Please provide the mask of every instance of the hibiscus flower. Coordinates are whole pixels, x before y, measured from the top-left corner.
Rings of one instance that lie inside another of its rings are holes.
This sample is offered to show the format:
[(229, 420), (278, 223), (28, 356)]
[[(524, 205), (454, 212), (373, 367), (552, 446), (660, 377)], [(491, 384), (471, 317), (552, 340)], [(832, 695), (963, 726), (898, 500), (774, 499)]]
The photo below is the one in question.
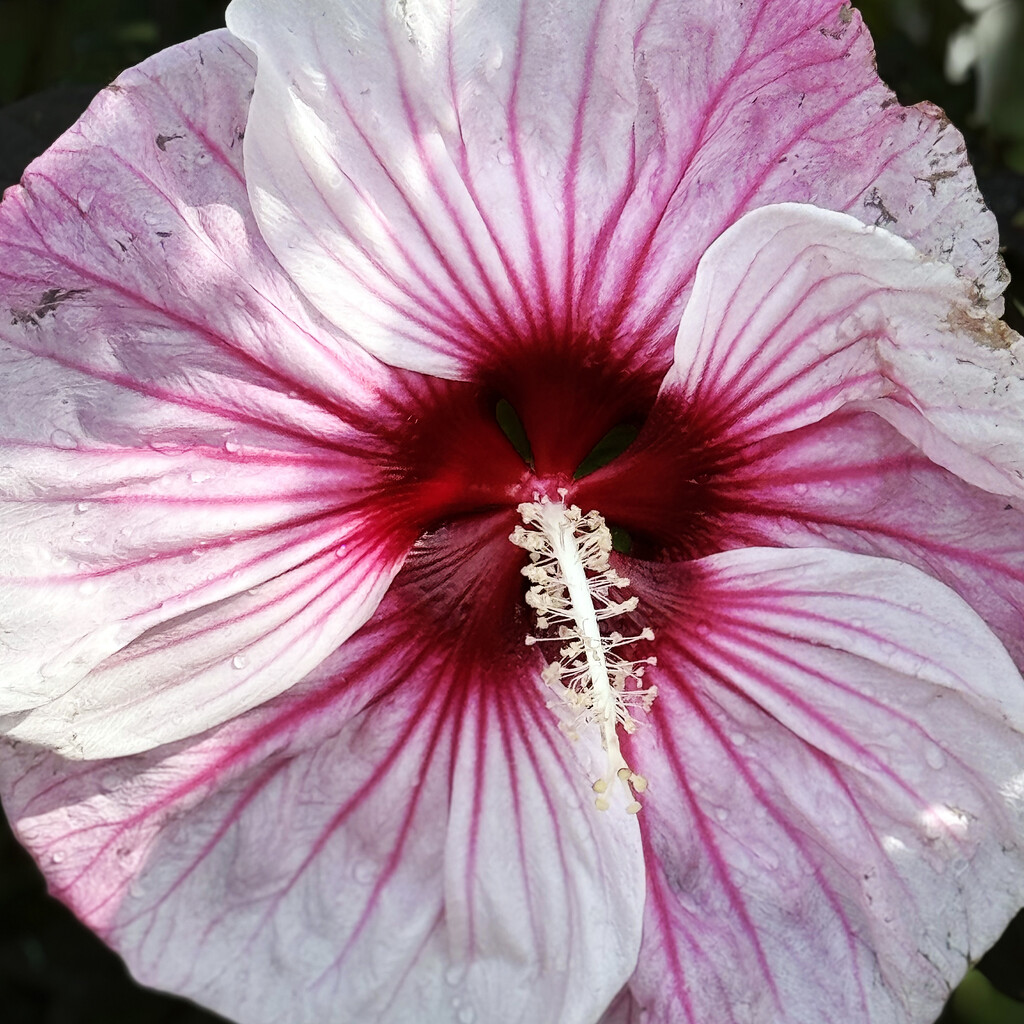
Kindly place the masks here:
[(0, 612), (3, 802), (59, 897), (122, 954), (142, 981), (187, 995), (244, 1024), (368, 1022), (926, 1022), (1024, 899), (1021, 828), (1024, 703), (1024, 445), (1020, 340), (997, 320), (1002, 279), (993, 219), (981, 204), (959, 135), (930, 107), (902, 109), (875, 77), (869, 40), (857, 14), (831, 0), (459, 1), (233, 0), (228, 28), (166, 51), (117, 79), (0, 205), (3, 549)]

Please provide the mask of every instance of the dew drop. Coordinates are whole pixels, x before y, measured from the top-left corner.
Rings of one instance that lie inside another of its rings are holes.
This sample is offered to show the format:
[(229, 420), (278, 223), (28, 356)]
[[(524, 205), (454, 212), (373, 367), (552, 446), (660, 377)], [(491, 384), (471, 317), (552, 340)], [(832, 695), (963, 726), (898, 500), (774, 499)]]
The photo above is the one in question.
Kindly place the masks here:
[(353, 870), (353, 875), (356, 881), (362, 885), (367, 885), (372, 883), (377, 877), (377, 873), (372, 862), (368, 861), (358, 861)]
[(189, 473), (189, 478), (192, 483), (199, 484), (212, 479), (213, 474), (207, 471), (195, 470)]
[(63, 450), (72, 450), (78, 448), (78, 442), (71, 434), (63, 430), (56, 430), (51, 433), (50, 438), (51, 443), (56, 447)]
[(496, 158), (498, 163), (503, 166), (510, 166), (513, 161), (512, 155), (510, 151), (506, 149), (502, 149), (497, 152)]
[(75, 512), (80, 514), (85, 512), (89, 509), (89, 505), (85, 502), (78, 502), (75, 506)]
[(462, 966), (454, 965), (447, 968), (444, 973), (445, 981), (450, 985), (454, 986), (459, 984), (465, 979), (465, 970)]
[(727, 820), (729, 813), (727, 809), (721, 807), (716, 809), (714, 813), (716, 818), (719, 822), (723, 822)]
[(343, 544), (337, 548), (335, 552), (336, 557), (343, 558), (347, 556), (347, 545)]
[(236, 442), (232, 441), (225, 441), (224, 446), (225, 450), (230, 454), (238, 453), (240, 446)]
[(934, 745), (930, 745), (925, 752), (925, 759), (930, 768), (936, 770), (940, 770), (945, 766), (946, 760), (944, 755), (940, 748)]
[(239, 653), (232, 658), (231, 662), (233, 669), (243, 669), (247, 664), (247, 658)]
[(51, 862), (55, 864), (59, 864), (63, 862), (65, 858), (65, 853), (62, 851), (56, 851), (51, 854), (50, 858)]

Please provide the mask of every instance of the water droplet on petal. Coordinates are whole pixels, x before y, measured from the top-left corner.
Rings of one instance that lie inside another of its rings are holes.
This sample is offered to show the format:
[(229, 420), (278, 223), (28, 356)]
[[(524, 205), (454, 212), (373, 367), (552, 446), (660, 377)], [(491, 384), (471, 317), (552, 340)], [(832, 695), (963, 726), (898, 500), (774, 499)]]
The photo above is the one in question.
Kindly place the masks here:
[(243, 669), (247, 664), (247, 660), (245, 656), (237, 653), (232, 659), (231, 663), (233, 668), (238, 669)]
[(75, 506), (75, 512), (80, 514), (85, 512), (89, 509), (89, 505), (85, 502), (78, 502)]
[(377, 872), (373, 863), (369, 861), (358, 861), (353, 870), (353, 875), (356, 881), (362, 885), (367, 885), (372, 883), (377, 877)]
[(452, 986), (460, 984), (465, 979), (465, 967), (458, 965), (452, 965), (446, 969), (444, 973), (445, 981)]
[(343, 558), (347, 556), (347, 545), (343, 544), (336, 549), (335, 554), (338, 558)]
[(513, 159), (510, 151), (506, 149), (502, 149), (498, 151), (496, 158), (498, 163), (503, 166), (508, 166), (512, 164)]
[(938, 746), (932, 745), (925, 750), (925, 759), (927, 763), (932, 769), (939, 770), (945, 766), (946, 760), (942, 751)]
[(78, 448), (78, 442), (71, 434), (64, 430), (54, 430), (50, 436), (50, 442), (56, 447), (63, 450), (72, 450)]
[(60, 864), (65, 858), (65, 853), (62, 851), (56, 851), (51, 854), (50, 859), (52, 863), (56, 864)]
[(207, 471), (202, 471), (197, 470), (190, 472), (189, 477), (191, 482), (197, 484), (205, 482), (213, 478), (213, 474)]
[(230, 454), (237, 453), (240, 447), (236, 442), (232, 441), (225, 441), (224, 446), (225, 450)]

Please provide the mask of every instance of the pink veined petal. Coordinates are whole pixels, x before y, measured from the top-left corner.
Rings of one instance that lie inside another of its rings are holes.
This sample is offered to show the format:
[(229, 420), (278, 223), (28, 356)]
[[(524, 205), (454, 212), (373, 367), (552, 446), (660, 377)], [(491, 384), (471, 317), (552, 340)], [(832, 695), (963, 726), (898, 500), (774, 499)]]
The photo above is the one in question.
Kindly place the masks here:
[(545, 704), (549, 695), (536, 673), (474, 663), (451, 624), (440, 638), (423, 629), (421, 576), (415, 553), (370, 624), (292, 691), (194, 741), (118, 761), (81, 764), (22, 747), (6, 751), (0, 766), (7, 805), (22, 839), (46, 867), (53, 890), (122, 954), (141, 981), (183, 993), (243, 1024), (373, 1024), (465, 1024), (465, 1020), (519, 1020), (551, 1024), (593, 1024), (635, 968), (643, 909), (644, 868), (637, 820), (629, 814), (597, 811), (589, 784), (602, 753), (592, 738), (569, 744)]
[(725, 546), (824, 546), (887, 557), (919, 567), (954, 589), (973, 607), (1000, 638), (1019, 667), (1024, 666), (1024, 640), (1020, 629), (1024, 616), (1024, 505), (973, 487), (928, 459), (883, 419), (866, 411), (848, 410), (783, 438), (773, 438), (744, 450), (743, 466), (737, 465), (723, 489)]
[(747, 210), (782, 201), (809, 202), (887, 225), (924, 251), (947, 256), (991, 298), (1002, 288), (994, 219), (982, 205), (958, 135), (934, 108), (901, 109), (875, 74), (870, 40), (857, 14), (831, 0), (768, 0), (734, 7), (724, 19), (718, 0), (604, 0), (589, 4), (527, 0), (426, 2), (233, 0), (227, 24), (258, 56), (258, 74), (245, 143), (247, 180), (257, 218), (269, 245), (314, 305), (387, 362), (443, 376), (472, 377), (504, 351), (554, 336), (613, 339), (622, 352), (668, 364), (671, 341), (703, 250)]
[[(203, 426), (221, 442), (233, 426), (245, 441), (269, 430), (280, 445), (294, 434), (342, 444), (352, 438), (351, 420), (371, 410), (394, 375), (312, 311), (266, 247), (251, 214), (242, 171), (242, 147), (252, 80), (251, 55), (224, 30), (172, 47), (126, 73), (97, 97), (81, 120), (26, 171), (21, 184), (5, 192), (0, 240), (0, 277), (5, 313), (2, 336), (17, 351), (44, 356), (55, 364), (123, 388), (118, 398), (146, 406), (121, 413), (135, 431), (122, 424), (122, 437), (162, 440), (188, 414), (181, 436), (190, 441)], [(112, 402), (93, 401), (86, 433), (117, 414)], [(76, 418), (87, 412), (73, 405), (65, 421), (49, 425), (78, 437)], [(28, 409), (15, 389), (11, 414)], [(36, 373), (38, 359), (13, 372)], [(164, 398), (174, 409), (152, 402)]]
[(160, 54), (104, 91), (80, 122), (29, 170), (0, 206), (0, 355), (7, 391), (0, 413), (1, 654), (4, 678), (0, 707), (5, 732), (76, 757), (124, 755), (209, 728), (291, 686), (369, 617), (410, 543), (367, 499), (380, 488), (381, 443), (367, 428), (385, 432), (396, 415), (396, 376), (310, 311), (264, 245), (252, 221), (239, 164), (251, 70), (233, 37), (221, 31)]
[(958, 277), (950, 265), (923, 258), (907, 243), (883, 229), (864, 227), (849, 216), (802, 205), (784, 204), (752, 212), (717, 240), (703, 257), (692, 296), (680, 324), (673, 367), (664, 380), (660, 400), (697, 411), (708, 433), (738, 447), (811, 425), (851, 402), (867, 402), (934, 460), (971, 484), (1002, 494), (1020, 493), (1024, 474), (1024, 376), (1020, 367), (1021, 338), (977, 304), (973, 285)]
[(658, 634), (657, 703), (646, 728), (636, 732), (630, 757), (650, 781), (643, 812), (648, 885), (643, 949), (630, 988), (652, 1024), (759, 1024), (766, 1020), (925, 1024), (934, 1020), (951, 987), (995, 938), (1024, 899), (1021, 846), (1024, 684), (1005, 651), (982, 622), (952, 591), (913, 568), (888, 560), (830, 551), (747, 548), (690, 563), (629, 572)]

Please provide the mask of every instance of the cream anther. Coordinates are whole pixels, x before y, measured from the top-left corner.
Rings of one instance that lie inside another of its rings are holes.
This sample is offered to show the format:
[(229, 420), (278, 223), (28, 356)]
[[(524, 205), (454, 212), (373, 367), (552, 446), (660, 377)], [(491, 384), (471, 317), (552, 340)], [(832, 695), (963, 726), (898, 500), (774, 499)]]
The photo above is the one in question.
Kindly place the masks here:
[[(527, 646), (550, 640), (558, 644), (557, 659), (547, 663), (542, 678), (576, 714), (571, 724), (562, 723), (563, 731), (574, 737), (583, 723), (597, 725), (609, 763), (606, 774), (595, 782), (596, 806), (603, 811), (610, 806), (605, 794), (613, 781), (620, 782), (633, 792), (644, 792), (647, 780), (631, 771), (621, 753), (617, 728), (631, 734), (637, 728), (630, 709), (639, 708), (648, 711), (658, 691), (641, 683), (645, 667), (656, 663), (653, 657), (629, 661), (615, 652), (618, 647), (655, 639), (651, 628), (627, 637), (617, 631), (601, 632), (601, 621), (635, 612), (639, 598), (612, 596), (630, 584), (611, 567), (612, 537), (603, 519), (595, 510), (584, 515), (578, 507), (543, 499), (518, 506), (524, 525), (516, 527), (509, 539), (528, 553), (529, 561), (521, 571), (531, 584), (525, 602), (536, 611), (538, 629), (553, 630), (553, 636), (526, 636)], [(640, 804), (632, 799), (626, 809), (632, 814), (640, 810)]]

